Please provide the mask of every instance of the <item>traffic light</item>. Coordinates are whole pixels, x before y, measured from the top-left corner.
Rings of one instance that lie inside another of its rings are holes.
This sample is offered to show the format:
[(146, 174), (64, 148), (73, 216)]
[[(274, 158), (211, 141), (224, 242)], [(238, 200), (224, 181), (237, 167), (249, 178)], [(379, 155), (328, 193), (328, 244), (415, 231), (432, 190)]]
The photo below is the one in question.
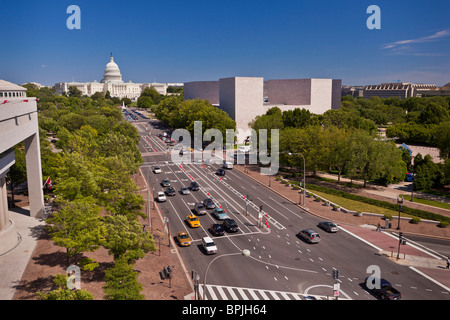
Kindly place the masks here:
[(339, 270), (335, 269), (332, 271), (332, 275), (333, 279), (338, 280), (339, 278)]

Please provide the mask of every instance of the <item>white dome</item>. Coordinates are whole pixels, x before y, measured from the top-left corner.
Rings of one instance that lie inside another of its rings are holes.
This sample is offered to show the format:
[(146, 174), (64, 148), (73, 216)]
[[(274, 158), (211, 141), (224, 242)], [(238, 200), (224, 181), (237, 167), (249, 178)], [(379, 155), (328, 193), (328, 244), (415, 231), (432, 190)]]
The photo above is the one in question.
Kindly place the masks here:
[(105, 83), (112, 82), (123, 82), (122, 80), (122, 76), (119, 69), (118, 65), (114, 62), (112, 54), (111, 53), (110, 61), (106, 66), (103, 79), (101, 82)]

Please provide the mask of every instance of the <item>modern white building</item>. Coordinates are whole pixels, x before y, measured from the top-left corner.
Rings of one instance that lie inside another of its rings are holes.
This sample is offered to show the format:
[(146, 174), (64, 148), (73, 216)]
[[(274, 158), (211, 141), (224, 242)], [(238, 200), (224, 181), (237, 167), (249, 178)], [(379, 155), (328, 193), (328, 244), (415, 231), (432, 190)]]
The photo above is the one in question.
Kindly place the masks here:
[(412, 97), (419, 97), (431, 95), (441, 95), (439, 88), (434, 84), (416, 84), (408, 82), (399, 82), (397, 83), (382, 83), (378, 85), (365, 85), (363, 92), (363, 98), (367, 99), (374, 96), (376, 97), (385, 98), (397, 97), (401, 99), (404, 99)]
[(237, 138), (238, 142), (243, 142), (250, 132), (249, 124), (256, 116), (264, 114), (272, 107), (278, 107), (283, 111), (298, 108), (304, 108), (315, 114), (321, 114), (328, 110), (340, 108), (342, 81), (333, 79), (285, 79), (264, 81), (263, 77), (233, 77), (220, 79), (217, 81), (201, 81), (184, 83), (184, 99), (204, 99), (228, 113), (231, 118), (236, 121), (236, 125), (238, 132)]
[(119, 68), (111, 53), (110, 60), (105, 67), (103, 79), (99, 82), (95, 81), (91, 82), (61, 82), (55, 84), (55, 91), (60, 94), (69, 91), (69, 87), (74, 86), (83, 93), (81, 94), (90, 96), (97, 92), (100, 92), (104, 94), (109, 91), (111, 97), (125, 98), (129, 98), (132, 100), (136, 100), (146, 88), (153, 87), (161, 94), (166, 95), (169, 85), (176, 86), (183, 86), (179, 83), (134, 83), (130, 81), (124, 82)]
[(27, 180), (28, 188), (30, 212), (30, 217), (42, 217), (44, 205), (42, 185), (43, 185), (42, 177), (38, 121), (36, 98), (26, 97), (26, 88), (17, 85), (0, 79), (0, 253), (5, 252), (16, 244), (18, 240), (14, 225), (14, 221), (10, 219), (9, 215), (5, 177), (11, 167), (15, 162), (14, 152), (12, 148), (17, 144), (24, 141), (25, 147)]

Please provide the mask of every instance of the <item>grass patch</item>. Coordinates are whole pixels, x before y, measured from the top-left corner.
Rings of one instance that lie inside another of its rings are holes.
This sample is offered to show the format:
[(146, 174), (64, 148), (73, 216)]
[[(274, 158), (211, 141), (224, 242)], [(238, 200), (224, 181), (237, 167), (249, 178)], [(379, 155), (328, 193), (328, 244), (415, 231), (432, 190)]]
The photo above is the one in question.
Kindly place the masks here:
[[(386, 214), (394, 216), (398, 216), (398, 211), (394, 211), (389, 209), (364, 203), (359, 201), (348, 199), (334, 195), (328, 194), (324, 192), (318, 191), (314, 191), (314, 193), (328, 200), (333, 203), (343, 207), (343, 208), (354, 211), (366, 212), (379, 214), (384, 215)], [(406, 215), (403, 213), (401, 213), (401, 216), (406, 217), (411, 217), (410, 215)]]
[(450, 210), (450, 204), (449, 204), (442, 202), (425, 199), (414, 197), (414, 202), (415, 202), (432, 206), (439, 207), (445, 209)]

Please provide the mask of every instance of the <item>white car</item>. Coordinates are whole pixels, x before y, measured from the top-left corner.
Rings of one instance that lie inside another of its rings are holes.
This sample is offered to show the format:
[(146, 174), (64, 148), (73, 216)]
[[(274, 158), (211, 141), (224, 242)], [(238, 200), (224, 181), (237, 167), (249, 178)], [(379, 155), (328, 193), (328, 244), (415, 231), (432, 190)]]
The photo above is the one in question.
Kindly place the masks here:
[(202, 240), (202, 245), (207, 254), (213, 254), (217, 253), (217, 247), (213, 240), (209, 237), (203, 237)]
[(157, 198), (158, 202), (164, 202), (166, 201), (166, 197), (164, 192), (163, 191), (159, 191), (157, 195)]
[(159, 166), (155, 166), (157, 167), (154, 167), (153, 172), (156, 174), (158, 174), (162, 172), (160, 167)]

